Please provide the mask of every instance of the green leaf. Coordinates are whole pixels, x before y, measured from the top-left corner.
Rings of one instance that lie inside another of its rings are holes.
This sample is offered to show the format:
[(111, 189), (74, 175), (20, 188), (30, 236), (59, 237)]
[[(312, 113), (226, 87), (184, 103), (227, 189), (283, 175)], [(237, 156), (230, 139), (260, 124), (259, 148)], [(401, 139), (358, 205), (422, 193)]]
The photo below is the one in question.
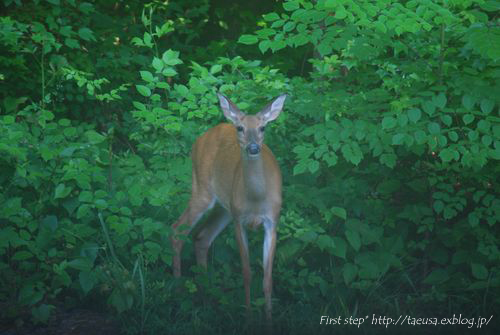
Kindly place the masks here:
[(345, 259), (346, 255), (347, 244), (346, 244), (345, 240), (337, 236), (333, 236), (332, 239), (334, 243), (335, 246), (332, 252), (335, 256)]
[(273, 12), (266, 14), (263, 15), (264, 20), (270, 22), (277, 20), (280, 18), (278, 14)]
[(22, 250), (23, 251), (18, 251), (15, 253), (14, 254), (11, 259), (15, 261), (23, 261), (29, 259), (33, 257), (33, 255), (32, 253), (28, 251)]
[(77, 131), (75, 127), (66, 127), (68, 128), (64, 128), (63, 132), (66, 137), (72, 137), (76, 135), (77, 133)]
[(395, 118), (391, 117), (384, 117), (382, 121), (382, 125), (383, 129), (390, 129), (396, 126), (397, 122)]
[(435, 107), (436, 107), (432, 101), (426, 101), (422, 103), (422, 107), (424, 111), (425, 112), (429, 115), (433, 115), (435, 111)]
[(89, 142), (90, 142), (93, 144), (97, 144), (102, 142), (106, 140), (106, 137), (100, 134), (93, 130), (88, 130), (85, 134)]
[(484, 114), (489, 114), (493, 109), (494, 105), (494, 101), (487, 99), (483, 99), (480, 104), (481, 110)]
[(385, 165), (392, 169), (393, 168), (394, 168), (396, 164), (397, 157), (395, 154), (389, 153), (391, 154), (382, 154), (380, 157), (380, 162)]
[(79, 195), (78, 200), (81, 202), (92, 202), (92, 193), (88, 191), (82, 191)]
[(81, 257), (79, 257), (67, 262), (68, 267), (69, 267), (82, 271), (90, 271), (92, 267), (92, 262), (87, 258)]
[(491, 12), (496, 12), (500, 11), (500, 3), (499, 1), (495, 1), (492, 0), (488, 1), (484, 1), (486, 2), (479, 3), (479, 5), (483, 10)]
[(169, 68), (164, 69), (162, 72), (163, 75), (168, 77), (172, 77), (176, 75), (177, 73), (175, 69), (169, 67)]
[(164, 64), (159, 58), (155, 57), (154, 58), (152, 62), (153, 67), (155, 68), (156, 72), (161, 72), (164, 66)]
[(443, 282), (449, 279), (449, 275), (447, 271), (443, 269), (436, 269), (434, 270), (422, 281), (426, 284), (438, 284)]
[(74, 33), (71, 26), (62, 26), (59, 31), (59, 32), (62, 36), (69, 37)]
[(121, 313), (127, 310), (132, 306), (133, 302), (133, 296), (125, 291), (118, 288), (115, 288), (111, 294), (108, 300), (108, 301), (113, 307), (117, 309), (118, 313)]
[(432, 99), (435, 106), (441, 109), (443, 109), (446, 105), (447, 99), (444, 93), (440, 93), (440, 94), (436, 96)]
[(395, 134), (392, 138), (392, 144), (395, 145), (401, 145), (403, 142), (406, 136), (406, 134), (405, 134), (397, 133), (399, 134)]
[(54, 115), (51, 111), (45, 110), (43, 110), (41, 116), (46, 120), (50, 120), (54, 119)]
[(287, 11), (291, 11), (295, 10), (299, 8), (299, 4), (298, 1), (294, 0), (292, 1), (288, 1), (283, 3), (283, 8)]
[(258, 46), (261, 53), (264, 53), (269, 49), (271, 45), (271, 41), (269, 40), (262, 40), (259, 44)]
[(3, 118), (4, 125), (5, 124), (7, 125), (15, 123), (15, 117), (11, 115), (5, 115)]
[(127, 216), (131, 216), (132, 215), (132, 211), (127, 207), (121, 207), (120, 209), (120, 213), (123, 215)]
[(295, 27), (295, 22), (292, 22), (290, 21), (286, 23), (283, 27), (283, 31), (288, 32), (294, 29)]
[(354, 165), (358, 165), (361, 161), (363, 157), (363, 154), (358, 145), (357, 142), (350, 142), (343, 145), (342, 144), (341, 150), (343, 155), (346, 160), (347, 161), (353, 163)]
[(340, 207), (336, 207), (334, 206), (330, 208), (331, 213), (336, 216), (343, 219), (344, 220), (346, 220), (347, 214), (345, 209)]
[(271, 41), (270, 46), (272, 51), (274, 52), (278, 50), (280, 50), (286, 47), (287, 45), (287, 43), (283, 40), (273, 40), (275, 41)]
[(484, 135), (481, 140), (484, 146), (485, 145), (486, 147), (490, 146), (493, 141), (491, 137), (492, 136), (487, 135)]
[(355, 250), (355, 251), (359, 251), (359, 250), (361, 246), (361, 240), (358, 232), (357, 231), (347, 230), (345, 233), (347, 239), (351, 245)]
[(323, 157), (323, 159), (327, 164), (330, 167), (335, 166), (337, 163), (338, 159), (337, 155), (333, 152), (329, 152), (331, 153), (326, 153)]
[(189, 90), (186, 86), (181, 84), (179, 85), (176, 84), (175, 86), (175, 90), (183, 97), (185, 98), (189, 94)]
[(439, 200), (436, 200), (433, 205), (433, 207), (436, 213), (438, 213), (438, 214), (442, 212), (444, 208), (444, 204), (443, 201)]
[(145, 46), (145, 45), (142, 39), (141, 39), (137, 37), (133, 37), (131, 41), (132, 44), (138, 46)]
[(63, 202), (63, 205), (66, 210), (67, 210), (68, 214), (72, 215), (74, 211), (79, 205), (80, 204), (77, 198), (70, 198)]
[(442, 147), (445, 147), (446, 146), (448, 142), (446, 136), (442, 135), (440, 135), (438, 136), (437, 137), (438, 144)]
[(480, 221), (476, 213), (474, 212), (473, 212), (468, 215), (468, 219), (470, 226), (474, 228), (475, 227), (479, 224)]
[(484, 133), (490, 133), (490, 127), (491, 125), (489, 121), (484, 120), (480, 120), (477, 124), (477, 129), (481, 130)]
[(500, 27), (492, 25), (493, 26), (485, 25), (476, 25), (473, 27), (469, 28), (465, 36), (468, 42), (472, 49), (484, 57), (490, 58), (495, 61), (498, 61), (500, 58)]
[(34, 286), (32, 283), (28, 282), (29, 283), (25, 283), (22, 287), (19, 292), (18, 300), (21, 305), (33, 305), (39, 302), (44, 296), (44, 292), (43, 292), (39, 290), (35, 290)]
[(78, 5), (79, 10), (85, 14), (90, 14), (88, 13), (94, 12), (94, 6), (91, 4), (87, 2), (81, 2), (79, 6)]
[(462, 97), (462, 105), (468, 110), (472, 110), (475, 104), (475, 98), (467, 94)]
[(377, 21), (373, 23), (374, 28), (380, 32), (384, 33), (384, 35), (387, 31), (387, 28), (385, 24), (379, 21)]
[(182, 60), (179, 59), (179, 54), (181, 54), (177, 51), (174, 51), (170, 49), (166, 51), (165, 51), (162, 56), (162, 60), (166, 65), (173, 66), (183, 63)]
[(474, 115), (472, 114), (465, 114), (462, 119), (463, 119), (463, 121), (465, 125), (469, 124), (474, 121)]
[(437, 134), (439, 134), (441, 129), (440, 128), (439, 124), (435, 122), (431, 122), (430, 124), (429, 122), (428, 128), (429, 132), (434, 135)]
[(55, 190), (55, 194), (54, 198), (56, 199), (60, 198), (64, 198), (71, 192), (72, 188), (73, 187), (68, 187), (63, 183), (62, 183), (58, 185)]
[(90, 209), (91, 209), (90, 205), (86, 204), (82, 204), (78, 209), (76, 215), (77, 219), (80, 219), (86, 216), (90, 213)]
[(323, 42), (317, 46), (317, 51), (323, 56), (330, 54), (332, 52), (332, 48), (330, 44), (331, 43)]
[(470, 140), (472, 141), (476, 141), (478, 138), (479, 137), (478, 132), (472, 130), (470, 131), (469, 131), (467, 135)]
[(458, 156), (458, 152), (456, 150), (448, 149), (450, 148), (445, 148), (439, 153), (439, 157), (441, 158), (443, 162), (448, 162), (457, 157)]
[(134, 101), (132, 102), (134, 107), (140, 111), (145, 111), (147, 110), (145, 105), (143, 103), (136, 101)]
[(341, 20), (346, 18), (348, 13), (344, 6), (340, 5), (339, 5), (335, 13), (335, 18)]
[(211, 74), (215, 74), (221, 71), (222, 69), (222, 65), (218, 64), (216, 64), (211, 66), (210, 71)]
[(334, 243), (332, 238), (328, 235), (320, 235), (317, 240), (316, 242), (321, 251), (326, 250), (324, 249), (328, 250), (334, 248)]
[(414, 108), (409, 110), (408, 111), (408, 117), (411, 122), (416, 123), (421, 117), (421, 113), (420, 109), (416, 108)]
[(457, 133), (454, 131), (450, 131), (448, 134), (449, 139), (455, 142), (457, 141), (459, 137)]
[(80, 48), (80, 45), (78, 41), (74, 39), (70, 38), (65, 38), (64, 42), (66, 46), (67, 46), (72, 49), (76, 49)]
[(442, 115), (441, 118), (442, 122), (447, 126), (451, 126), (452, 122), (452, 117), (450, 115), (444, 114), (446, 115)]
[(96, 274), (92, 271), (81, 271), (79, 274), (79, 281), (83, 291), (86, 295), (98, 282)]
[(477, 263), (472, 263), (471, 266), (473, 276), (477, 279), (483, 280), (487, 279), (488, 275), (488, 271), (486, 267), (484, 265)]
[(94, 203), (95, 203), (96, 208), (100, 209), (101, 210), (106, 209), (108, 206), (107, 202), (103, 199), (96, 199)]
[[(283, 26), (285, 22), (286, 21), (281, 19), (272, 23), (271, 28), (274, 29), (279, 28)], [(265, 37), (269, 36), (274, 35), (274, 33), (270, 34), (267, 34), (263, 35), (262, 29), (258, 31), (257, 30), (257, 34), (262, 37), (267, 36)]]
[(426, 142), (427, 140), (427, 136), (425, 132), (419, 129), (414, 134), (415, 141), (419, 144), (422, 144)]
[(300, 33), (293, 38), (293, 42), (296, 48), (297, 47), (301, 46), (309, 42), (309, 39), (306, 34)]
[(254, 35), (242, 34), (238, 40), (238, 42), (244, 44), (249, 45), (254, 44), (258, 42), (258, 38)]
[(78, 34), (83, 40), (90, 41), (96, 41), (96, 40), (93, 34), (93, 31), (88, 28), (84, 27), (85, 28), (81, 28), (78, 30)]
[(336, 8), (338, 6), (339, 2), (338, 0), (328, 0), (324, 1), (324, 7), (330, 9)]
[(151, 91), (147, 86), (141, 85), (136, 85), (136, 87), (139, 93), (145, 97), (147, 97), (151, 96)]
[(307, 164), (306, 166), (305, 161), (301, 160), (303, 161), (299, 161), (298, 164), (295, 165), (293, 169), (293, 174), (296, 175), (300, 174), (305, 172), (307, 168)]
[(443, 215), (444, 219), (448, 220), (456, 216), (457, 215), (457, 211), (451, 206), (446, 206), (443, 212)]
[(319, 162), (316, 160), (309, 160), (308, 167), (309, 170), (312, 174), (319, 170)]
[(346, 263), (343, 268), (343, 274), (344, 282), (347, 284), (351, 283), (356, 277), (357, 276), (358, 270), (357, 266), (351, 263)]
[(147, 71), (140, 71), (141, 78), (146, 81), (149, 82), (153, 82), (154, 80), (154, 78), (151, 72)]
[(49, 320), (52, 310), (54, 310), (56, 306), (45, 304), (41, 304), (38, 306), (33, 307), (31, 311), (36, 324), (37, 323), (40, 322), (45, 323)]

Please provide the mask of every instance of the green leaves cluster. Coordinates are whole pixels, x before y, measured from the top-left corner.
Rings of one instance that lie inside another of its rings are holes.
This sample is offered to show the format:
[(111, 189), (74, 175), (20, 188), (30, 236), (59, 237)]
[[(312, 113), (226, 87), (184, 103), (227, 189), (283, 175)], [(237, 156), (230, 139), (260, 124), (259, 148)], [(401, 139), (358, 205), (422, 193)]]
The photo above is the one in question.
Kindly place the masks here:
[[(497, 61), (500, 57), (500, 51), (497, 46), (500, 39), (498, 27), (489, 27), (487, 14), (498, 7), (494, 2), (475, 5), (468, 2), (457, 2), (446, 8), (432, 1), (410, 1), (403, 3), (396, 1), (373, 2), (369, 1), (331, 1), (327, 0), (315, 1), (306, 1), (290, 0), (283, 3), (286, 13), (269, 13), (263, 16), (266, 25), (253, 35), (241, 35), (239, 42), (246, 44), (257, 44), (262, 53), (270, 50), (274, 52), (287, 46), (297, 47), (310, 43), (315, 45), (317, 52), (324, 57), (344, 49), (357, 56), (353, 58), (366, 60), (375, 58), (379, 49), (392, 45), (391, 39), (400, 35), (425, 33), (443, 26), (455, 25), (455, 31), (459, 31), (468, 43), (477, 53)], [(396, 42), (396, 53), (407, 48), (404, 43)]]
[[(311, 75), (314, 81), (293, 79), (293, 111), (298, 114), (289, 126), (295, 130), (288, 133), (296, 160), (288, 191), (309, 195), (310, 201), (292, 195), (288, 201), (307, 218), (317, 212), (327, 223), (339, 222), (333, 227), (321, 226), (320, 235), (314, 240), (327, 259), (343, 258), (343, 283), (354, 288), (369, 289), (384, 276), (390, 276), (390, 268), (403, 269), (402, 259), (422, 251), (428, 255), (424, 263), (432, 263), (437, 268), (427, 272), (421, 282), (438, 287), (443, 292), (462, 291), (465, 287), (471, 290), (500, 285), (499, 277), (491, 275), (500, 254), (496, 247), (500, 206), (493, 194), (498, 185), (497, 177), (500, 148), (498, 83), (499, 76), (495, 71), (498, 55), (491, 41), (498, 42), (488, 14), (496, 4), (460, 2), (445, 7), (430, 1), (387, 2), (321, 1), (286, 1), (283, 5), (285, 12), (264, 14), (262, 28), (253, 35), (241, 35), (240, 44), (257, 44), (261, 51), (277, 51), (286, 47), (296, 48), (307, 43), (313, 44), (316, 58), (310, 60), (315, 70)], [(318, 275), (321, 262), (312, 248), (290, 246), (286, 248), (302, 253), (297, 265), (307, 264), (311, 278)], [(340, 221), (332, 218), (330, 208), (345, 208), (347, 215)], [(490, 43), (473, 33), (477, 29), (487, 29), (491, 39)], [(318, 230), (311, 221), (303, 223), (310, 235)], [(456, 275), (466, 284), (456, 284)], [(326, 298), (334, 293), (321, 291)], [(320, 277), (330, 276), (326, 270)], [(335, 236), (335, 243), (326, 242)], [(290, 279), (289, 285), (297, 285)]]

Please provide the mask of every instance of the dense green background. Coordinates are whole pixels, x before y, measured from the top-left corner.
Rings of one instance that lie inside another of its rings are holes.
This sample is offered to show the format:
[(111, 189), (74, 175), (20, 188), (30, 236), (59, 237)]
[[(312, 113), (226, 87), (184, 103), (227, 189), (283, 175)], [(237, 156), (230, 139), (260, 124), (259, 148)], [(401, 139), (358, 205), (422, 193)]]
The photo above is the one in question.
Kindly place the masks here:
[[(116, 320), (124, 334), (209, 334), (258, 332), (263, 322), (261, 267), (262, 234), (251, 234), (253, 320), (246, 321), (239, 257), (232, 229), (228, 229), (215, 241), (207, 273), (196, 267), (190, 242), (183, 255), (184, 277), (175, 281), (171, 274), (170, 228), (187, 204), (190, 187), (190, 148), (197, 135), (223, 120), (214, 94), (220, 90), (245, 111), (254, 112), (280, 93), (289, 93), (284, 113), (270, 126), (266, 140), (280, 162), (284, 183), (284, 198), (274, 272), (274, 320), (276, 333), (355, 331), (356, 326), (319, 326), (320, 316), (363, 317), (368, 315), (426, 317), (494, 317), (482, 330), (488, 333), (500, 324), (499, 178), (500, 172), (500, 1), (461, 0), (359, 1), (348, 0), (236, 1), (221, 0), (153, 1), (35, 1), (4, 0), (0, 26), (0, 309), (1, 327), (28, 327), (56, 322), (59, 314), (76, 308), (91, 310)], [(389, 326), (388, 332), (414, 331), (422, 333), (462, 330), (468, 326)], [(360, 333), (376, 333), (387, 329), (366, 323), (359, 328)]]

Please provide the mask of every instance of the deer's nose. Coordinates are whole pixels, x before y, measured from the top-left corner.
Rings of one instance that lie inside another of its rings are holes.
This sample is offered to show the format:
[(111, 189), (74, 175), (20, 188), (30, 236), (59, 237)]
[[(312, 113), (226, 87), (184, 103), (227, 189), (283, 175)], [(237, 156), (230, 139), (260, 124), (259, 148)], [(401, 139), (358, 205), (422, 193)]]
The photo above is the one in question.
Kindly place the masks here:
[(253, 142), (249, 144), (246, 149), (248, 154), (253, 155), (257, 155), (260, 151), (260, 147), (257, 143)]

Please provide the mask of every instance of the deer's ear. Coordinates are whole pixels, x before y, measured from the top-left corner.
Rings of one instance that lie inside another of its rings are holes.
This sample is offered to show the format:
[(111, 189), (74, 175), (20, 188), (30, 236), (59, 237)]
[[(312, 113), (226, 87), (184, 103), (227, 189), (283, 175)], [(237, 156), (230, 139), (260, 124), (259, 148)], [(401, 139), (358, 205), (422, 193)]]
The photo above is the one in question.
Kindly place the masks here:
[(283, 108), (285, 100), (287, 96), (286, 94), (282, 94), (277, 98), (267, 105), (262, 111), (258, 113), (258, 116), (265, 122), (263, 123), (267, 123), (276, 119), (279, 115)]
[(225, 117), (230, 121), (235, 124), (239, 123), (241, 119), (244, 115), (237, 107), (235, 104), (234, 104), (227, 98), (223, 95), (219, 93), (217, 93), (217, 94), (219, 101), (220, 106), (223, 112)]

